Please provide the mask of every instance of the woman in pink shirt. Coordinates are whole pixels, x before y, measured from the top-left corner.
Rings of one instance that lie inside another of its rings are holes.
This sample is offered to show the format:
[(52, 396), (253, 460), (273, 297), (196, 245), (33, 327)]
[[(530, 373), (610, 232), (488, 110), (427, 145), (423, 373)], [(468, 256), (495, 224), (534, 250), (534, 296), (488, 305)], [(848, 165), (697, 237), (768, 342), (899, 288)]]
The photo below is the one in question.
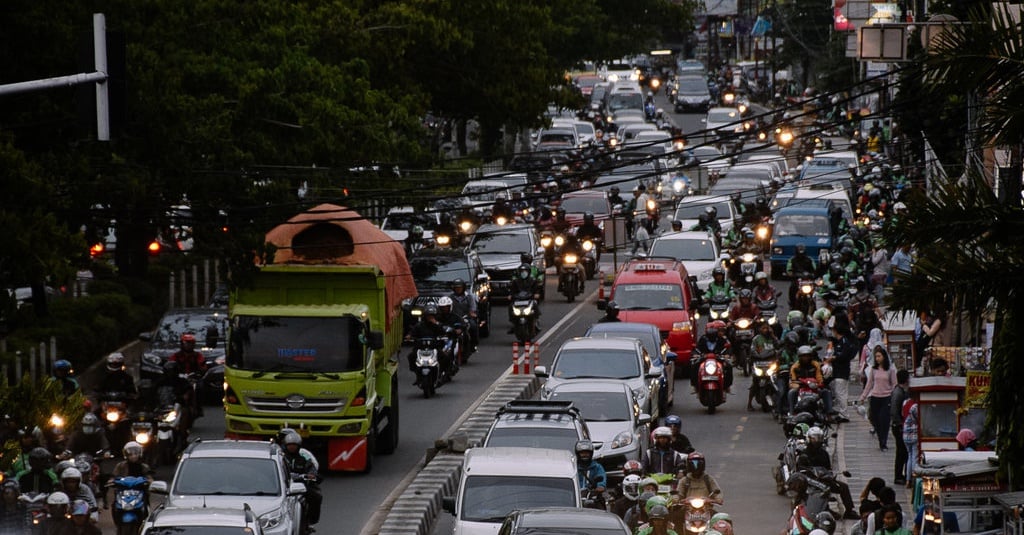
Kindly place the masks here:
[(870, 398), (868, 410), (869, 419), (874, 427), (881, 451), (887, 451), (887, 442), (890, 419), (890, 400), (893, 389), (897, 386), (896, 369), (891, 364), (886, 350), (881, 346), (875, 346), (873, 354), (873, 362), (872, 367), (868, 369), (866, 385), (859, 398), (862, 404), (866, 398)]

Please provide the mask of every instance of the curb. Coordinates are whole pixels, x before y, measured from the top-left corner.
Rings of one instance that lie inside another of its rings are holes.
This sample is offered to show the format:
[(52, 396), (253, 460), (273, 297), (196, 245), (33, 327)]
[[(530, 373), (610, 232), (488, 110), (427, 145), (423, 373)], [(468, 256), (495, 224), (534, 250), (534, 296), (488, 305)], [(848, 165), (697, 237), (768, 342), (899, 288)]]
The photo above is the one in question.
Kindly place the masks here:
[[(447, 495), (455, 495), (463, 459), (463, 453), (444, 450), (435, 452), (432, 448), (426, 455), (427, 463), (415, 476), (392, 504), (380, 528), (375, 530), (371, 522), (362, 530), (365, 534), (369, 528), (373, 533), (386, 534), (410, 534), (425, 535), (430, 533), (442, 508), (442, 498)], [(483, 438), (494, 419), (495, 412), (509, 401), (533, 397), (539, 387), (541, 380), (531, 375), (511, 375), (511, 367), (492, 386), (488, 394), (447, 438), (474, 446)]]

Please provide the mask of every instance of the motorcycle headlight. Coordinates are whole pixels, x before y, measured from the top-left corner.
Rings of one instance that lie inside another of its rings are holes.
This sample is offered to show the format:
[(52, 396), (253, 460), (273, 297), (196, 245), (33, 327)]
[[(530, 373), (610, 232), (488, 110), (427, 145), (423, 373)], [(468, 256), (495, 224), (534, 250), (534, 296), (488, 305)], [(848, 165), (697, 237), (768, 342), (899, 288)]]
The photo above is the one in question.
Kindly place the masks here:
[(738, 107), (738, 109), (741, 114), (746, 113), (746, 112), (748, 109), (746, 105), (742, 104), (741, 103)]
[(545, 236), (541, 238), (541, 244), (544, 248), (548, 248), (552, 245), (553, 241), (553, 239), (549, 236)]
[(676, 193), (681, 193), (686, 185), (680, 180), (675, 180), (672, 185), (673, 191)]
[(801, 286), (801, 292), (805, 294), (811, 294), (813, 290), (813, 286), (810, 284), (806, 284), (806, 283)]
[(112, 423), (116, 423), (120, 418), (120, 414), (118, 410), (114, 409), (108, 409), (105, 414), (105, 418), (108, 422)]
[(434, 237), (437, 244), (442, 246), (446, 246), (450, 244), (451, 240), (450, 236), (441, 234)]
[(729, 314), (729, 310), (725, 310), (721, 312), (721, 318), (727, 318)]
[(749, 328), (751, 324), (750, 320), (746, 318), (743, 318), (737, 321), (737, 327), (740, 329), (747, 329)]
[(55, 413), (50, 416), (49, 422), (50, 426), (58, 428), (63, 428), (64, 424), (64, 418), (58, 414)]
[(717, 369), (715, 362), (709, 360), (704, 363), (704, 369), (705, 373), (710, 374), (714, 374)]
[(762, 376), (764, 373), (760, 367), (755, 366), (754, 368), (754, 372), (755, 376)]
[(768, 228), (764, 226), (760, 226), (762, 227), (758, 227), (756, 232), (757, 238), (762, 240), (767, 238), (768, 234)]
[(648, 199), (646, 203), (646, 206), (648, 210), (655, 210), (657, 207), (657, 203), (656, 201), (652, 199)]
[(720, 313), (714, 310), (711, 310), (710, 313), (711, 318), (714, 319), (718, 319)]
[(768, 373), (770, 374), (774, 373), (777, 370), (778, 366), (777, 362), (771, 362), (773, 363), (769, 366)]
[(691, 507), (698, 509), (703, 507), (705, 503), (705, 500), (701, 498), (694, 498), (689, 501), (691, 502), (690, 503)]
[(565, 244), (565, 240), (564, 236), (558, 236), (554, 238), (554, 241), (555, 245), (560, 247)]
[(472, 223), (469, 221), (463, 221), (461, 222), (460, 222), (459, 226), (462, 232), (467, 233), (469, 232), (472, 227)]
[(614, 438), (611, 443), (611, 448), (614, 449), (625, 447), (631, 445), (634, 439), (633, 434), (628, 431), (623, 431)]
[(742, 257), (743, 262), (749, 263), (754, 261), (756, 257), (753, 253), (744, 253)]
[(582, 246), (584, 250), (584, 251), (588, 252), (592, 250), (593, 250), (594, 246), (593, 242), (590, 240), (584, 240)]
[(723, 95), (723, 102), (728, 104), (733, 102), (735, 98), (735, 95), (731, 93), (727, 93)]
[(177, 410), (172, 410), (165, 415), (162, 419), (163, 422), (168, 423), (173, 423), (177, 419), (178, 415)]
[(285, 517), (283, 508), (279, 508), (268, 512), (259, 518), (261, 526), (264, 530), (274, 529), (281, 524)]
[(502, 226), (506, 224), (508, 222), (506, 217), (502, 216), (498, 216), (495, 221), (497, 225)]
[(769, 325), (775, 325), (777, 322), (777, 317), (773, 316), (770, 316), (767, 321)]
[(134, 435), (135, 441), (144, 446), (150, 442), (150, 434), (147, 430), (142, 432), (139, 432)]
[(423, 310), (418, 308), (410, 311), (410, 314), (415, 317), (417, 316), (421, 316), (423, 311), (421, 311)]
[(568, 264), (575, 264), (578, 260), (578, 256), (572, 253), (567, 253), (563, 258), (563, 263)]

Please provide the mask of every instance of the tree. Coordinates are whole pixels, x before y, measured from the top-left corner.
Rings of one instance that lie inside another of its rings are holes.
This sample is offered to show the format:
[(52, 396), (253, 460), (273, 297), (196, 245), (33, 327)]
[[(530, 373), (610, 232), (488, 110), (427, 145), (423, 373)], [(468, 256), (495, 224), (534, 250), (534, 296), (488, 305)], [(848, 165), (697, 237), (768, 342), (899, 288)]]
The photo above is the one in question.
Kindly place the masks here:
[(774, 7), (773, 30), (776, 36), (783, 39), (782, 45), (776, 52), (774, 62), (778, 65), (798, 65), (802, 85), (806, 87), (814, 85), (813, 77), (814, 71), (814, 59), (820, 56), (821, 52), (830, 50), (829, 44), (832, 22), (830, 12), (826, 4), (818, 0), (795, 0), (791, 2), (780, 2)]
[[(1020, 198), (1020, 158), (1016, 158), (1016, 188), (1004, 199), (999, 199), (984, 178), (970, 174), (941, 183), (930, 196), (919, 192), (907, 202), (911, 215), (894, 228), (890, 241), (912, 245), (919, 253), (912, 273), (893, 287), (892, 305), (900, 311), (953, 305), (974, 319), (993, 311), (996, 331), (991, 362), (992, 385), (990, 390), (987, 426), (997, 431), (1001, 470), (1012, 473), (1011, 479), (1019, 486), (1024, 476), (1024, 402), (1019, 389), (1024, 380), (1024, 337), (1018, 332), (1017, 323), (1024, 320), (1024, 302), (1019, 290), (1024, 287), (1024, 247), (1019, 238), (1024, 229), (1024, 213)], [(948, 29), (924, 64), (920, 74), (933, 94), (950, 94), (972, 85), (984, 98), (975, 138), (983, 144), (1001, 143), (1019, 147), (1024, 137), (1024, 83), (1024, 33), (1005, 11), (973, 10), (967, 24)]]

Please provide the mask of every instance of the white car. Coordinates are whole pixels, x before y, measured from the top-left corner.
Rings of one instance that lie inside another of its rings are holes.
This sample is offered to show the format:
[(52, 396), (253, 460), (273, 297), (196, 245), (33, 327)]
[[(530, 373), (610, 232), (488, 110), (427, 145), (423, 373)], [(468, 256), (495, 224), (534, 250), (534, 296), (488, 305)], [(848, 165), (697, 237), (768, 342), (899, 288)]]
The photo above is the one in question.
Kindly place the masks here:
[(732, 228), (734, 220), (734, 205), (727, 196), (693, 195), (683, 198), (679, 203), (672, 219), (681, 221), (683, 231), (688, 231), (697, 224), (700, 214), (704, 213), (709, 205), (716, 209), (718, 222), (721, 226), (723, 235)]
[(417, 225), (423, 228), (425, 241), (432, 240), (434, 228), (440, 224), (440, 212), (436, 211), (427, 212), (417, 211), (410, 205), (391, 208), (380, 227), (388, 236), (397, 241), (402, 242), (407, 238), (410, 229)]
[(489, 209), (494, 203), (498, 194), (502, 193), (509, 197), (509, 187), (505, 182), (497, 180), (471, 180), (464, 185), (462, 192), (462, 204), (477, 209)]
[(697, 277), (698, 288), (705, 291), (712, 281), (712, 270), (720, 265), (720, 253), (716, 240), (706, 232), (685, 230), (680, 232), (673, 232), (664, 234), (653, 241), (649, 252), (650, 256), (665, 256), (674, 258), (681, 261), (689, 273)]
[(732, 107), (714, 107), (709, 109), (707, 115), (702, 121), (704, 124), (706, 136), (712, 139), (728, 137), (743, 133), (743, 121), (741, 113), (739, 109)]

